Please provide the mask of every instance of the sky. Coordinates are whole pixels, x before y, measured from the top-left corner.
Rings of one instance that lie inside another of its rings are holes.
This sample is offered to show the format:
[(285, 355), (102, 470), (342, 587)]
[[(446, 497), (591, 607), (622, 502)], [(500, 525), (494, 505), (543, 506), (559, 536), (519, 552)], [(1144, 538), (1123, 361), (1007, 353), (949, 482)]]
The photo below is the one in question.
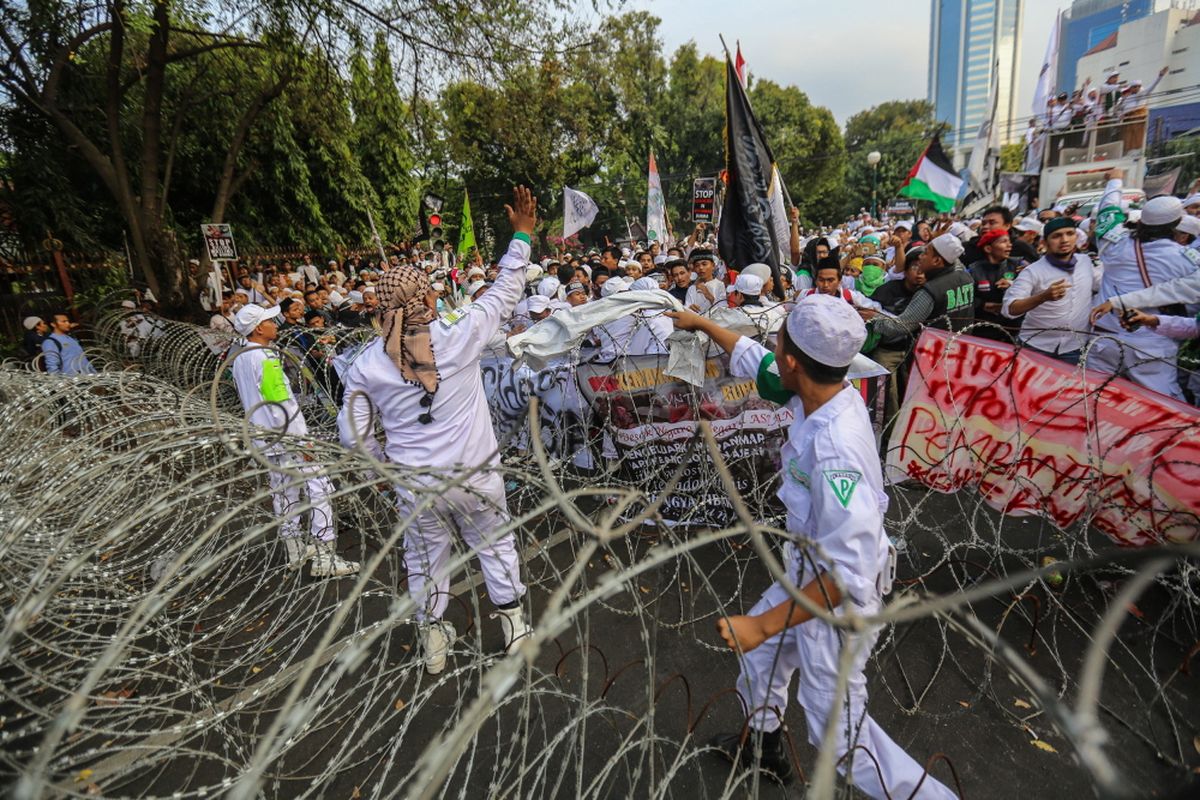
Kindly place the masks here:
[[(632, 0), (631, 8), (648, 10), (662, 20), (660, 30), (668, 59), (678, 46), (693, 39), (700, 50), (719, 57), (722, 52), (718, 34), (723, 34), (732, 52), (738, 39), (751, 74), (802, 89), (815, 104), (828, 107), (842, 127), (851, 115), (887, 100), (926, 98), (931, 12), (931, 0), (679, 0)], [(1017, 113), (1027, 114), (1056, 10), (1070, 6), (1066, 0), (1025, 0)]]

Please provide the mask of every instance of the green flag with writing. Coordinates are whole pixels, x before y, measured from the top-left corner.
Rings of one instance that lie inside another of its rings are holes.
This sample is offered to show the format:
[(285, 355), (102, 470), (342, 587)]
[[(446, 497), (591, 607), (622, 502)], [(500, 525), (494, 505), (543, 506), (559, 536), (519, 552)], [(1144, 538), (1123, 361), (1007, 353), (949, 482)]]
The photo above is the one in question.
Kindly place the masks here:
[(457, 252), (460, 259), (470, 254), (471, 250), (477, 246), (473, 229), (473, 224), (469, 202), (469, 197), (464, 189), (464, 201), (462, 211)]

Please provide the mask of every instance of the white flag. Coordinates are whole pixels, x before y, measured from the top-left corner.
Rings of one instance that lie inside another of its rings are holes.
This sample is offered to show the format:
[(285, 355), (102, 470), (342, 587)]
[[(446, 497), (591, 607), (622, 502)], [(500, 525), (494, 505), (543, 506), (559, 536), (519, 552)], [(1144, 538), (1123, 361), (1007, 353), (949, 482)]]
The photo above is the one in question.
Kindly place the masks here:
[(597, 204), (587, 194), (564, 186), (564, 226), (563, 239), (567, 238), (593, 222), (599, 211)]
[(669, 245), (669, 239), (666, 222), (665, 201), (653, 152), (651, 150), (649, 158), (649, 167), (646, 229), (648, 242), (657, 242), (661, 245)]
[(992, 177), (994, 170), (994, 154), (998, 149), (995, 123), (998, 101), (998, 79), (1000, 66), (998, 61), (994, 64), (989, 96), (989, 115), (982, 121), (973, 145), (967, 167), (971, 187), (975, 193), (982, 197), (992, 194)]
[(1056, 87), (1058, 63), (1059, 37), (1061, 14), (1060, 10), (1051, 31), (1034, 95), (1032, 111), (1034, 116), (1039, 119), (1043, 118), (1047, 110), (1047, 101), (1054, 95)]

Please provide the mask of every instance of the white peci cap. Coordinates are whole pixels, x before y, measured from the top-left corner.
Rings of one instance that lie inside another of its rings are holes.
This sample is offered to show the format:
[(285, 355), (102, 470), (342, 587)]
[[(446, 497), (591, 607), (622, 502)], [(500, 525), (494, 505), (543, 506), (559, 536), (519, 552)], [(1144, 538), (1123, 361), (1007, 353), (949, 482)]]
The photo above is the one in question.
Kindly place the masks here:
[(763, 283), (762, 279), (755, 275), (743, 271), (738, 277), (735, 284), (736, 291), (744, 295), (751, 295), (756, 296), (761, 295), (763, 287)]
[(1183, 203), (1178, 198), (1171, 196), (1159, 196), (1148, 201), (1142, 209), (1141, 218), (1141, 223), (1150, 226), (1157, 226), (1177, 223), (1183, 215)]
[(832, 367), (848, 367), (862, 347), (867, 337), (866, 325), (854, 307), (839, 296), (812, 294), (801, 299), (789, 314), (786, 321), (787, 335), (797, 347), (816, 362)]
[(938, 254), (949, 264), (955, 263), (964, 251), (964, 246), (958, 237), (951, 233), (945, 233), (933, 239), (931, 245)]
[(1200, 217), (1184, 215), (1175, 228), (1176, 231), (1194, 236), (1200, 236)]
[(263, 321), (279, 316), (281, 310), (278, 305), (267, 308), (249, 302), (241, 308), (235, 316), (234, 326), (238, 333), (248, 337)]

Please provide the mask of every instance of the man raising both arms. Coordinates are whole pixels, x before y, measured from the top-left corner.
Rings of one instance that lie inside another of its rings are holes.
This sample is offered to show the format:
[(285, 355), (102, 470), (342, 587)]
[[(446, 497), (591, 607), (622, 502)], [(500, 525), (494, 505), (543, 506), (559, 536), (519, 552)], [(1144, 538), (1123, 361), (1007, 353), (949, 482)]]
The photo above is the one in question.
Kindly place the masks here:
[[(404, 540), (408, 587), (415, 602), (426, 670), (432, 675), (442, 672), (456, 631), (442, 618), (448, 604), (453, 525), (479, 558), (490, 598), (497, 608), (506, 650), (511, 651), (531, 632), (519, 604), (526, 590), (521, 580), (514, 533), (499, 534), (509, 520), (496, 442), (479, 363), (483, 350), (522, 297), (536, 218), (536, 200), (524, 186), (515, 188), (513, 205), (506, 208), (514, 233), (494, 284), (477, 300), (439, 319), (435, 315), (437, 295), (423, 269), (406, 265), (389, 269), (377, 284), (382, 334), (358, 355), (344, 373), (345, 395), (338, 423), (341, 440), (346, 447), (360, 446), (394, 463), (424, 471), (413, 478), (437, 495), (418, 512), (421, 502), (431, 500), (398, 486), (400, 519), (409, 521)], [(372, 413), (377, 413), (387, 441), (382, 453), (374, 437)], [(458, 481), (448, 489), (444, 481)]]
[[(797, 541), (810, 545), (805, 556), (793, 541), (786, 544), (785, 569), (790, 580), (814, 604), (840, 614), (851, 605), (860, 616), (877, 615), (890, 588), (889, 547), (882, 520), (887, 503), (874, 436), (864, 402), (846, 378), (849, 366), (866, 339), (866, 327), (855, 308), (839, 297), (813, 293), (798, 302), (779, 331), (775, 353), (692, 312), (668, 312), (679, 329), (702, 331), (730, 354), (730, 373), (756, 381), (760, 397), (788, 406), (795, 416), (781, 451), (783, 473), (778, 494), (787, 511), (787, 532)], [(786, 784), (793, 772), (780, 728), (792, 675), (801, 670), (798, 699), (805, 712), (810, 743), (821, 745), (830, 714), (836, 714), (835, 743), (838, 768), (864, 793), (875, 798), (954, 798), (950, 790), (927, 773), (868, 716), (864, 669), (879, 628), (854, 633), (814, 617), (776, 581), (746, 616), (721, 617), (717, 628), (728, 645), (742, 654), (737, 689), (750, 715), (745, 742), (741, 732), (716, 738), (713, 744), (737, 764), (764, 769)], [(849, 648), (853, 658), (845, 691), (837, 690), (842, 649)]]

